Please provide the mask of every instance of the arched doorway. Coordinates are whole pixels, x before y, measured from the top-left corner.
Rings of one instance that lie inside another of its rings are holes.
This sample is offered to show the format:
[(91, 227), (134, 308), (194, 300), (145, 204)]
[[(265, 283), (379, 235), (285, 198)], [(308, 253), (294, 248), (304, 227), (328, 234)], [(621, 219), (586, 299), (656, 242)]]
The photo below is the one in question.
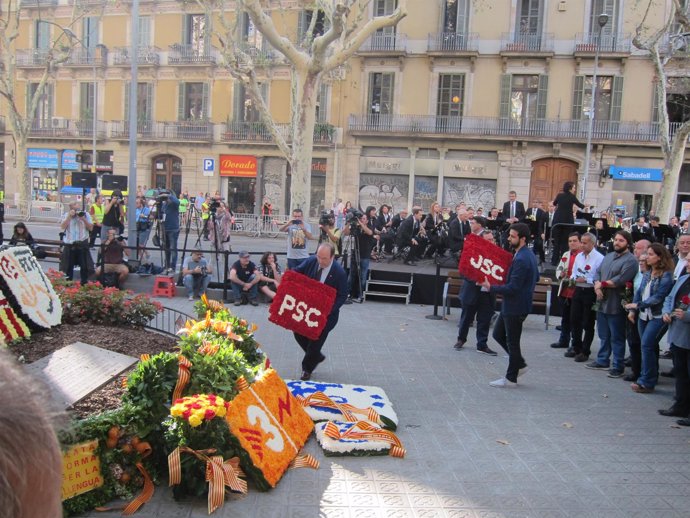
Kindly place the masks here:
[(531, 207), (534, 200), (542, 201), (546, 210), (548, 202), (553, 200), (560, 191), (562, 191), (563, 185), (566, 181), (571, 181), (577, 184), (577, 164), (570, 160), (558, 158), (546, 158), (532, 162), (529, 203)]
[(160, 155), (152, 158), (152, 188), (169, 189), (178, 194), (182, 191), (182, 160), (172, 155)]

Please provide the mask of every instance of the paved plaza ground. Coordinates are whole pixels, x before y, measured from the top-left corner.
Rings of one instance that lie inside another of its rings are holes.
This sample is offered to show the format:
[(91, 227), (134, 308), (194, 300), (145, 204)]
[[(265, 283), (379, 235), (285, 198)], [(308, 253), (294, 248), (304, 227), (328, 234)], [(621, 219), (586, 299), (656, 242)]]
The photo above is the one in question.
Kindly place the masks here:
[[(487, 383), (503, 375), (508, 359), (502, 354), (495, 358), (476, 353), (471, 340), (462, 351), (454, 351), (458, 309), (445, 321), (428, 320), (432, 307), (371, 302), (342, 307), (340, 322), (323, 348), (328, 359), (314, 373), (315, 380), (380, 386), (386, 391), (399, 417), (398, 435), (408, 452), (404, 459), (385, 457), (343, 458), (325, 457), (312, 436), (305, 449), (322, 462), (319, 470), (299, 469), (288, 471), (275, 489), (264, 494), (252, 489), (246, 496), (232, 497), (214, 516), (271, 518), (324, 517), (352, 518), (417, 517), (478, 518), (642, 517), (687, 518), (690, 512), (690, 429), (675, 427), (675, 419), (659, 416), (656, 409), (669, 406), (673, 392), (671, 380), (663, 378), (656, 393), (649, 395), (634, 394), (624, 380), (607, 378), (605, 372), (588, 370), (548, 346), (557, 336), (555, 329), (544, 332), (543, 317), (531, 316), (526, 322), (523, 337), (524, 353), (530, 368), (517, 389), (495, 389)], [(282, 378), (296, 378), (300, 372), (301, 352), (291, 334), (267, 321), (267, 306), (230, 308), (259, 327), (256, 334)], [(168, 487), (157, 487), (154, 498), (135, 515), (141, 518), (182, 518), (207, 516), (205, 499), (175, 502)], [(182, 296), (160, 300), (166, 305), (191, 313), (191, 302)], [(94, 512), (89, 517), (114, 515)]]

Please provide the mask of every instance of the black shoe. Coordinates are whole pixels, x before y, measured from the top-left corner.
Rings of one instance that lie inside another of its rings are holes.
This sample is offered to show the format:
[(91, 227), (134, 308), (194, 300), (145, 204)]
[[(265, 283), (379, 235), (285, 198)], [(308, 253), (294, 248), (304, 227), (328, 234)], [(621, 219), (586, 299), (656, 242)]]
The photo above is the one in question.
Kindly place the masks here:
[(572, 348), (570, 348), (564, 353), (564, 357), (569, 358), (574, 358), (578, 355), (577, 354)]
[(685, 418), (687, 417), (687, 413), (683, 413), (681, 410), (676, 408), (672, 406), (673, 407), (671, 407), (667, 409), (659, 409), (658, 412), (660, 415), (670, 417), (676, 417)]
[(257, 306), (259, 305), (256, 299), (250, 299), (249, 302), (252, 306)]
[(344, 304), (352, 304), (353, 302), (351, 298), (349, 296), (344, 302)]
[(676, 423), (681, 426), (690, 426), (690, 418), (686, 418), (680, 419), (677, 420)]
[(562, 329), (561, 325), (557, 325), (555, 328), (557, 331), (561, 331)]
[(589, 356), (582, 353), (578, 353), (574, 358), (574, 361), (579, 363), (586, 362), (589, 358)]
[(660, 372), (660, 376), (670, 378), (675, 378), (675, 374), (673, 370), (668, 371)]
[(608, 372), (607, 377), (612, 378), (619, 378), (623, 377), (624, 373), (623, 371), (617, 369), (611, 368)]
[(463, 348), (463, 347), (466, 342), (465, 340), (458, 339), (454, 346), (455, 351), (456, 350), (459, 350)]
[(237, 299), (236, 301), (235, 299), (234, 306), (238, 306), (242, 305), (242, 301), (239, 299)]
[(630, 357), (628, 357), (624, 359), (624, 366), (628, 367), (632, 367), (632, 361)]
[(556, 349), (562, 348), (566, 348), (569, 346), (566, 344), (562, 344), (559, 342), (554, 343), (550, 344), (550, 347)]
[(305, 381), (309, 381), (311, 377), (311, 372), (307, 371), (302, 371), (302, 373), (300, 377), (300, 380)]
[(673, 357), (672, 351), (668, 350), (661, 353), (660, 358), (667, 359), (672, 359)]
[(497, 356), (497, 353), (489, 348), (490, 347), (485, 347), (483, 348), (477, 348), (477, 352), (489, 355), (490, 356)]
[(623, 380), (627, 382), (636, 382), (640, 375), (630, 374), (623, 377)]

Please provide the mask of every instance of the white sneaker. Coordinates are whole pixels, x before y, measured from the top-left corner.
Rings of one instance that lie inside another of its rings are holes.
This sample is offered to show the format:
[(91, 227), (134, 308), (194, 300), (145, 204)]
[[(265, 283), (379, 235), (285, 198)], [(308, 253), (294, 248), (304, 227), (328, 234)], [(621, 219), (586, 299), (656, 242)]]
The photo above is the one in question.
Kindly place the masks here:
[(500, 388), (508, 388), (517, 387), (517, 383), (513, 382), (510, 381), (505, 378), (500, 378), (500, 379), (490, 382), (489, 385), (493, 387)]
[(522, 367), (524, 368), (519, 369), (518, 374), (517, 373), (518, 378), (523, 375), (528, 371), (528, 366)]
[(194, 299), (194, 298), (191, 294), (189, 297), (188, 295), (188, 300), (191, 301), (195, 300)]

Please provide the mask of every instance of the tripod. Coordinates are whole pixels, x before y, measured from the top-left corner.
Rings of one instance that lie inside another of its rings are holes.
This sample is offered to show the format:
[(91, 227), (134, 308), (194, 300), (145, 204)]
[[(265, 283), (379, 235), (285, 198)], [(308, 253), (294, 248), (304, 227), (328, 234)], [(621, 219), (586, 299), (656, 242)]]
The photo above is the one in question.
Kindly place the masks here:
[[(181, 259), (180, 264), (182, 265), (178, 277), (177, 286), (183, 286), (183, 272), (186, 253), (190, 230), (191, 230), (192, 221), (194, 221), (196, 229), (197, 239), (194, 245), (195, 248), (200, 248), (201, 243), (202, 231), (199, 221), (202, 218), (194, 216), (199, 216), (199, 212), (194, 205), (190, 205), (190, 209), (187, 213), (186, 222), (184, 230), (184, 239)], [(216, 271), (218, 271), (218, 262), (217, 251), (216, 254)], [(215, 224), (215, 214), (213, 214), (214, 222)]]
[[(361, 265), (360, 261), (359, 234), (362, 231), (357, 228), (357, 222), (350, 224), (350, 230), (349, 239), (344, 242), (342, 253), (342, 265), (344, 269), (348, 269), (348, 260), (350, 260), (349, 265), (349, 279), (357, 279), (357, 292), (359, 298), (363, 297), (361, 285)], [(352, 296), (352, 285), (348, 281), (350, 294)]]

